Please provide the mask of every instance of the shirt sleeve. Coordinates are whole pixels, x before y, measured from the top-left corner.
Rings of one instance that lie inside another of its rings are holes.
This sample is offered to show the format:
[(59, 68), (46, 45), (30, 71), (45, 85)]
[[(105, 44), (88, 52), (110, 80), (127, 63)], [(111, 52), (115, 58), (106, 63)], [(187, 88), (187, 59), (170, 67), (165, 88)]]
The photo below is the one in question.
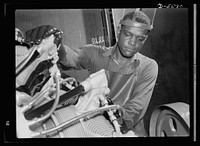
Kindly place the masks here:
[(145, 112), (147, 108), (152, 95), (153, 91), (156, 81), (158, 73), (158, 66), (156, 62), (154, 60), (148, 64), (141, 73), (138, 77), (133, 93), (129, 99), (124, 105), (121, 109), (122, 115), (122, 117), (128, 129), (135, 125), (142, 116), (144, 116)]
[(61, 45), (63, 46), (59, 49), (58, 57), (59, 55), (58, 65), (61, 70), (68, 70), (72, 68), (73, 69), (89, 69), (89, 67), (92, 63), (92, 58), (93, 56), (91, 52), (93, 52), (92, 51), (91, 47), (86, 46), (78, 48), (69, 48), (69, 47), (65, 45)]

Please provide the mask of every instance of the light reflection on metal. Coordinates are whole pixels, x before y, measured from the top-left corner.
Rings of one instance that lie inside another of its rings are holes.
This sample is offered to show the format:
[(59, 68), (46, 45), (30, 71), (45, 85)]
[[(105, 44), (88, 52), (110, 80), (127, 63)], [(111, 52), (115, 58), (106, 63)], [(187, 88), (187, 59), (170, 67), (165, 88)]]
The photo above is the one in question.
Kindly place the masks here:
[(188, 136), (190, 135), (189, 131), (190, 127), (190, 118), (189, 105), (185, 103), (181, 102), (175, 102), (177, 103), (173, 103), (161, 105), (155, 108), (152, 114), (150, 121), (150, 134), (149, 132), (150, 137), (155, 136), (160, 136), (164, 137), (164, 136), (168, 137), (175, 136)]

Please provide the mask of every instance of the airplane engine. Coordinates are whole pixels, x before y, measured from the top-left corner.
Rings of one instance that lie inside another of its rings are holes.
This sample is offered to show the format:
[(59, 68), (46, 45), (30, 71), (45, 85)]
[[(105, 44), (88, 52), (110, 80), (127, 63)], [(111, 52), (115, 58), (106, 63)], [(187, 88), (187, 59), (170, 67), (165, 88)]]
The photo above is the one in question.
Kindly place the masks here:
[[(85, 80), (79, 83), (75, 78), (69, 77), (62, 78), (60, 71), (56, 63), (58, 59), (57, 52), (62, 44), (62, 36), (63, 32), (57, 28), (49, 25), (42, 25), (26, 32), (26, 37), (22, 43), (27, 44), (22, 46), (18, 44), (16, 47), (16, 105), (16, 122), (17, 138), (55, 138), (78, 137), (107, 137), (126, 136), (121, 133), (120, 126), (117, 122), (117, 119), (114, 112), (121, 106), (109, 104), (107, 95), (109, 92), (108, 83), (105, 70), (101, 70), (91, 75)], [(127, 136), (135, 136), (133, 132), (129, 132)], [(105, 111), (109, 115), (109, 120), (104, 115)], [(15, 39), (19, 41), (24, 39)]]

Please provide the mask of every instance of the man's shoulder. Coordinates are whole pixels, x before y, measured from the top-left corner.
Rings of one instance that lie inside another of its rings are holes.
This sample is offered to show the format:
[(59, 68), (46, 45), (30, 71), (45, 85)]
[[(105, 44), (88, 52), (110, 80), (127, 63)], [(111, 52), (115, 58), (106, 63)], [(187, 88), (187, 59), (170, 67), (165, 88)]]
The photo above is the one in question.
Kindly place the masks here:
[(155, 59), (149, 57), (140, 53), (138, 53), (138, 58), (143, 66), (147, 66), (158, 67), (158, 65)]
[(82, 49), (90, 51), (97, 51), (97, 52), (102, 54), (103, 53), (108, 51), (113, 47), (107, 47), (99, 45), (89, 44), (85, 45), (84, 45), (79, 48)]
[(147, 56), (142, 54), (138, 52), (138, 54), (137, 55), (139, 60), (146, 62), (156, 62), (156, 60)]

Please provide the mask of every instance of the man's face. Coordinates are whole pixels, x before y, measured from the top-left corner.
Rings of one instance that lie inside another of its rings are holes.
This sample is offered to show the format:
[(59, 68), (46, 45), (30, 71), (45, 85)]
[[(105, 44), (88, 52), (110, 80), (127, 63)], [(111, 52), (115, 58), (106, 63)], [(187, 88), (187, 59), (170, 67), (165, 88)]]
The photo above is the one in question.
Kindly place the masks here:
[(141, 50), (147, 37), (148, 31), (135, 27), (126, 26), (122, 26), (119, 35), (118, 40), (118, 44), (119, 50), (122, 56), (128, 58), (130, 58), (134, 56), (135, 54), (136, 53)]

